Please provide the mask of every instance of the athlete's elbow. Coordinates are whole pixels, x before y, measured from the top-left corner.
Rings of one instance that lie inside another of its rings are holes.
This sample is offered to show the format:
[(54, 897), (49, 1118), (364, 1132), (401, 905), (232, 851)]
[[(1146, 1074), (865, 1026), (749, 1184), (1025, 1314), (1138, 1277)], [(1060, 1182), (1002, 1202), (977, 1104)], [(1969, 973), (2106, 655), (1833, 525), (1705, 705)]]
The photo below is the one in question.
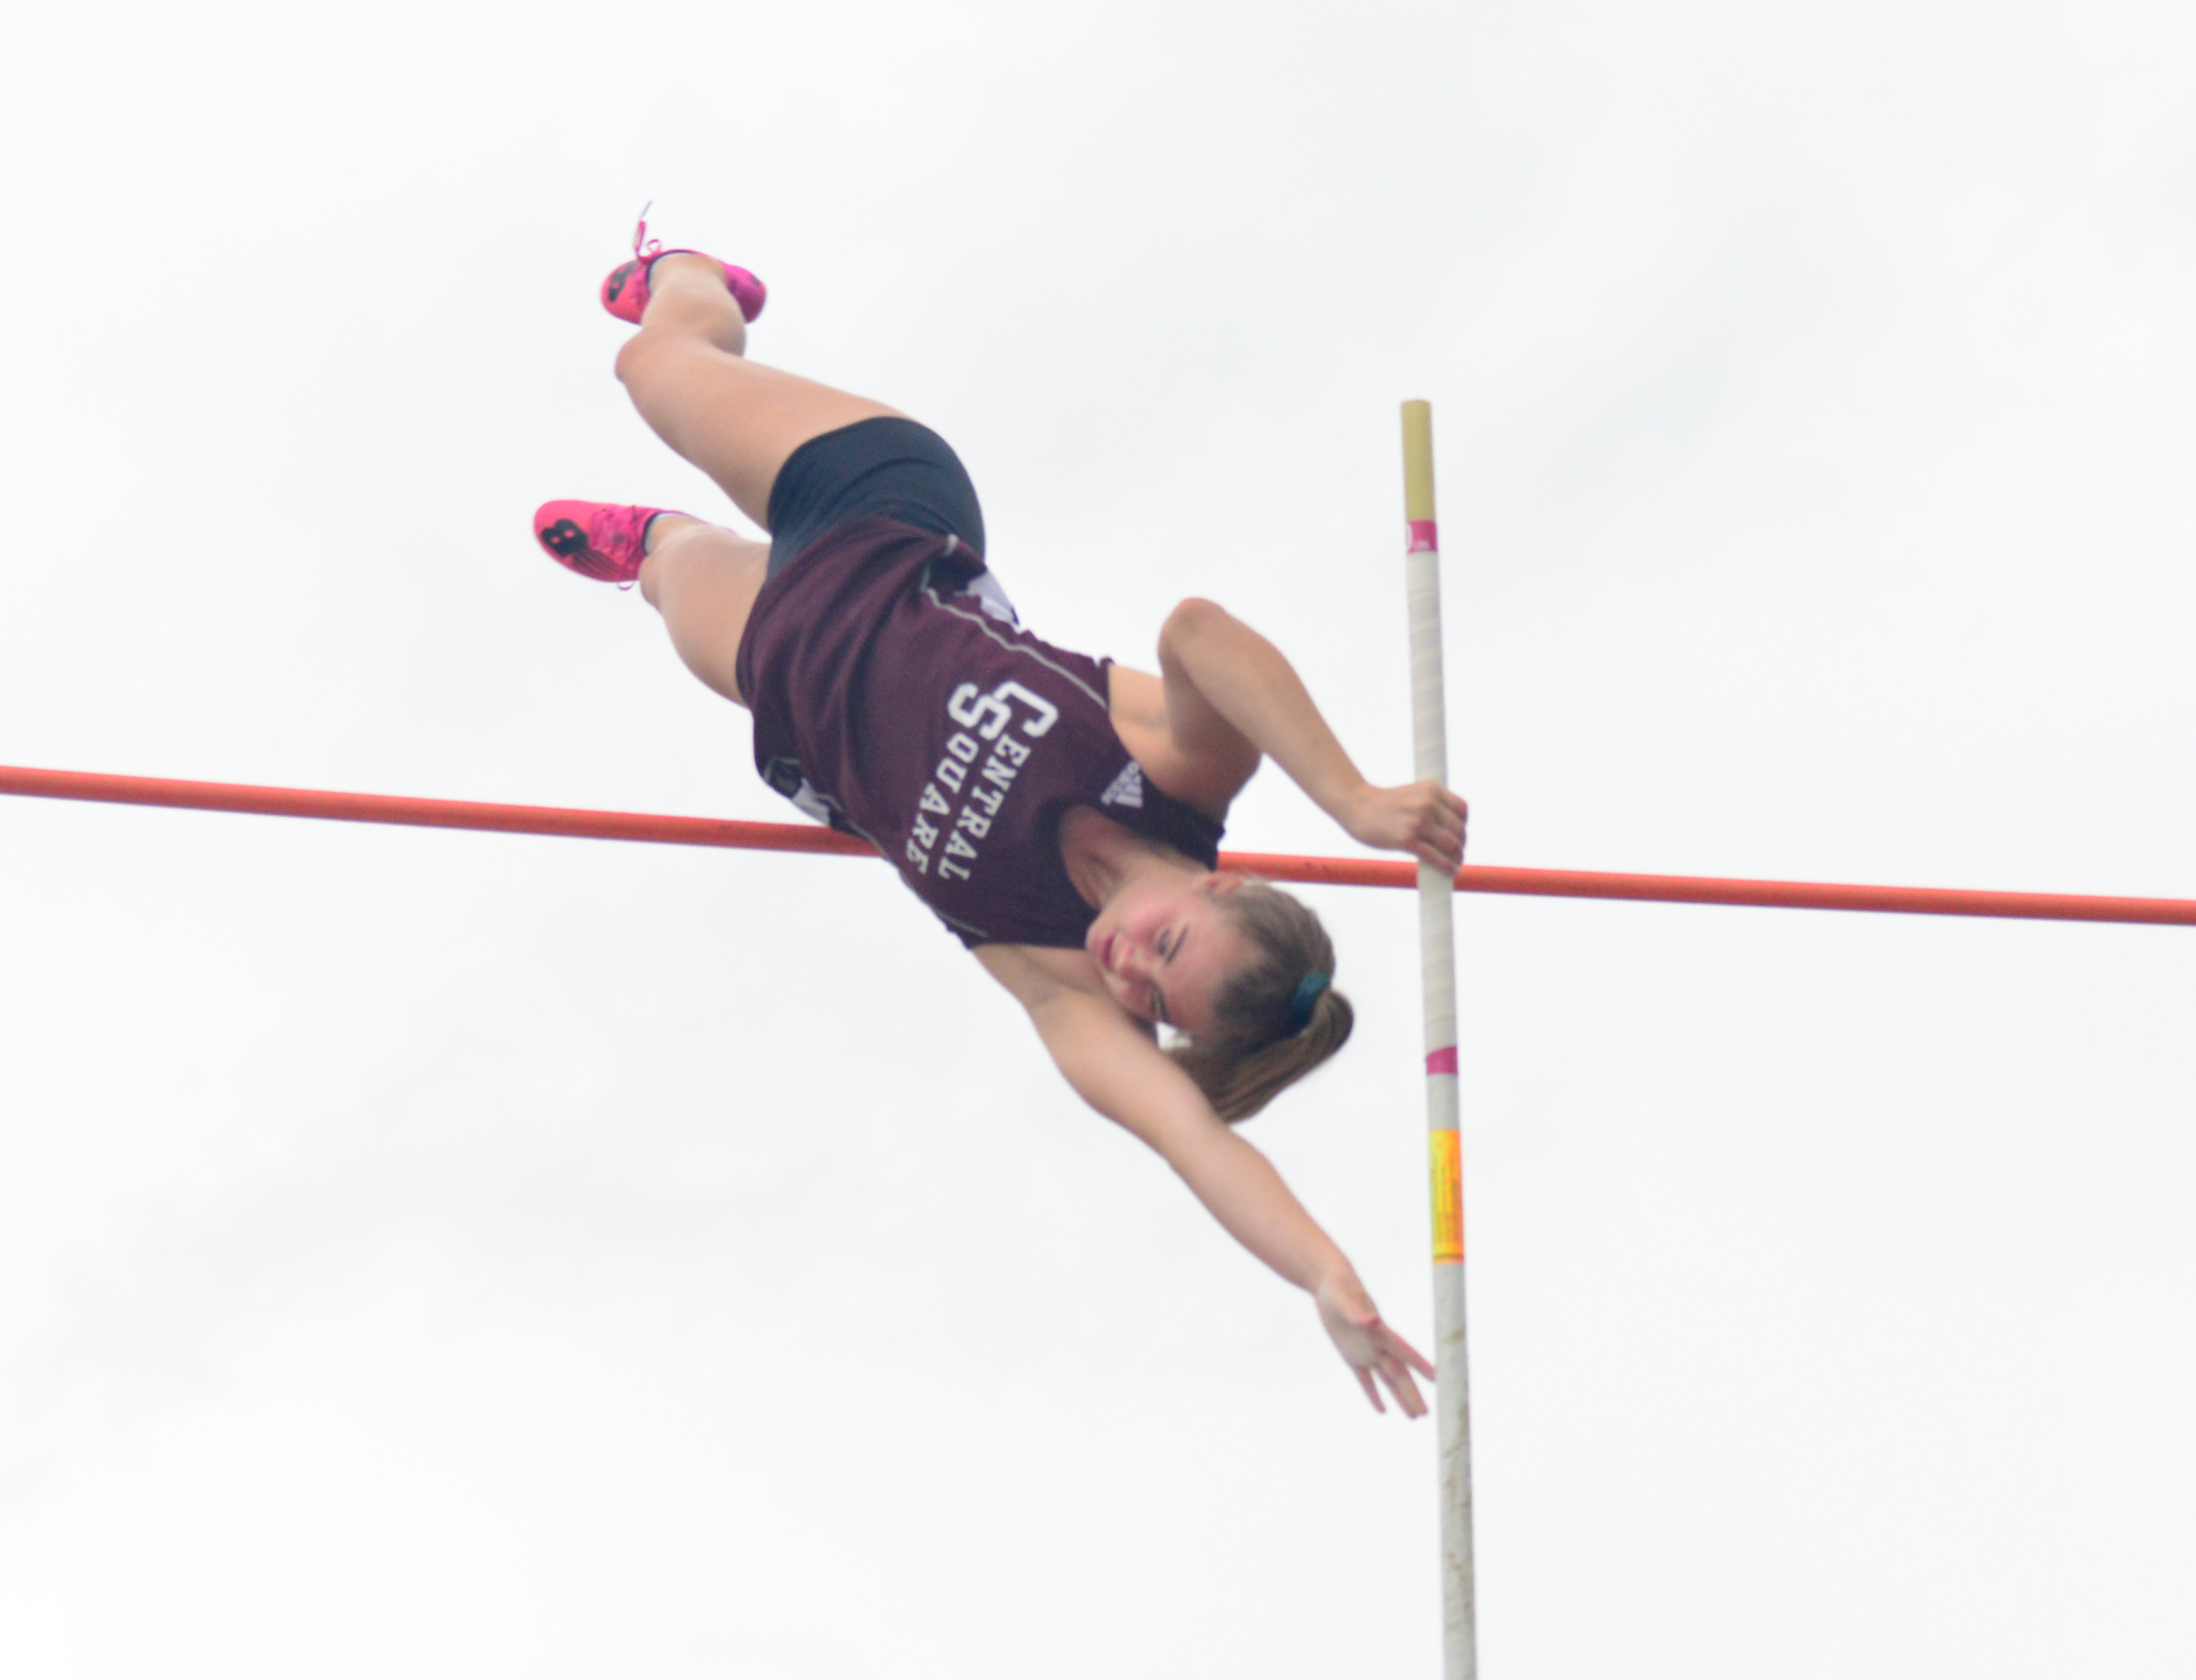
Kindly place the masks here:
[(1170, 613), (1162, 627), (1161, 644), (1179, 649), (1234, 622), (1230, 614), (1216, 603), (1199, 598), (1189, 598), (1180, 602)]

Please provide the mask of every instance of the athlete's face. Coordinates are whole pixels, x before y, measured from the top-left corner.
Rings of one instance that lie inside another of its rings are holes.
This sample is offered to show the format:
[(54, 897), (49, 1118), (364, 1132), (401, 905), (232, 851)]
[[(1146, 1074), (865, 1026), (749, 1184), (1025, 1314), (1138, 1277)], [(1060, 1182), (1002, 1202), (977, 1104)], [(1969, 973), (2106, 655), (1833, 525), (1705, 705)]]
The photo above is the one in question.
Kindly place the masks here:
[(1129, 1012), (1142, 1019), (1170, 1025), (1194, 1036), (1211, 1030), (1214, 1021), (1213, 999), (1226, 979), (1254, 956), (1250, 944), (1237, 929), (1224, 902), (1242, 883), (1240, 876), (1207, 874), (1182, 884), (1153, 884), (1124, 890), (1106, 905), (1091, 927), (1085, 943), (1110, 992)]

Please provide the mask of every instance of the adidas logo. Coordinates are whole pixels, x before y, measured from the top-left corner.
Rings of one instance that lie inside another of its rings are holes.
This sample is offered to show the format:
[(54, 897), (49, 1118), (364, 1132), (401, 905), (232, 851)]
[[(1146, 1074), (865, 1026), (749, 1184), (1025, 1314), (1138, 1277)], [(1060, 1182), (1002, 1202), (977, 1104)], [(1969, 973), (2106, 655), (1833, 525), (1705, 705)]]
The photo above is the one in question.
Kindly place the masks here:
[(1143, 804), (1143, 782), (1139, 765), (1132, 760), (1124, 766), (1101, 799), (1101, 805), (1116, 805), (1140, 810)]

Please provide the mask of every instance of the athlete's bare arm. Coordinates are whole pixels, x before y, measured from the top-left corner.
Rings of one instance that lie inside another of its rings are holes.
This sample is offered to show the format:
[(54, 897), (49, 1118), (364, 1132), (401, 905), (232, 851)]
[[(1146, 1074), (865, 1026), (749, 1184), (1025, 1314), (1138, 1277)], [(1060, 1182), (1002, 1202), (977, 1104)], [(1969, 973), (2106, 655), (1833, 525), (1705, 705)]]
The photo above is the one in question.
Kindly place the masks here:
[(1216, 1116), (1196, 1085), (1158, 1048), (1144, 1025), (1127, 1014), (1101, 988), (1086, 990), (1055, 957), (1089, 961), (1080, 952), (1037, 952), (1025, 947), (991, 945), (976, 949), (978, 960), (1023, 1002), (1060, 1073), (1089, 1105), (1135, 1134), (1161, 1156), (1229, 1233), (1274, 1271), (1312, 1295), (1327, 1331), (1377, 1409), (1384, 1409), (1376, 1379), (1386, 1385), (1407, 1416), (1418, 1417), (1425, 1408), (1411, 1371), (1432, 1377), (1432, 1367), (1384, 1323), (1345, 1256), (1306, 1211), (1265, 1157)]
[(1436, 867), (1454, 870), (1462, 862), (1467, 811), (1461, 798), (1429, 781), (1385, 789), (1367, 782), (1326, 724), (1292, 665), (1271, 642), (1214, 603), (1193, 598), (1177, 605), (1161, 628), (1159, 677), (1113, 666), (1111, 699), (1115, 729), (1149, 777), (1165, 792), (1218, 818), (1264, 757), (1271, 757), (1344, 831), (1367, 846), (1407, 852)]

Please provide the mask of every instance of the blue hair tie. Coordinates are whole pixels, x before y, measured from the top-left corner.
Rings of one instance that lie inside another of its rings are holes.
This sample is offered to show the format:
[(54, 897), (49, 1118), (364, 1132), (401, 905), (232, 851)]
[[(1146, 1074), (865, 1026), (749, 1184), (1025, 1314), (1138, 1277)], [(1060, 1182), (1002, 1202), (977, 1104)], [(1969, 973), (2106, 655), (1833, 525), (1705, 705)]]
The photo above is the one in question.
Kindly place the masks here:
[(1314, 969), (1306, 974), (1297, 987), (1292, 999), (1292, 1031), (1301, 1032), (1309, 1025), (1317, 1000), (1331, 984), (1331, 975)]

